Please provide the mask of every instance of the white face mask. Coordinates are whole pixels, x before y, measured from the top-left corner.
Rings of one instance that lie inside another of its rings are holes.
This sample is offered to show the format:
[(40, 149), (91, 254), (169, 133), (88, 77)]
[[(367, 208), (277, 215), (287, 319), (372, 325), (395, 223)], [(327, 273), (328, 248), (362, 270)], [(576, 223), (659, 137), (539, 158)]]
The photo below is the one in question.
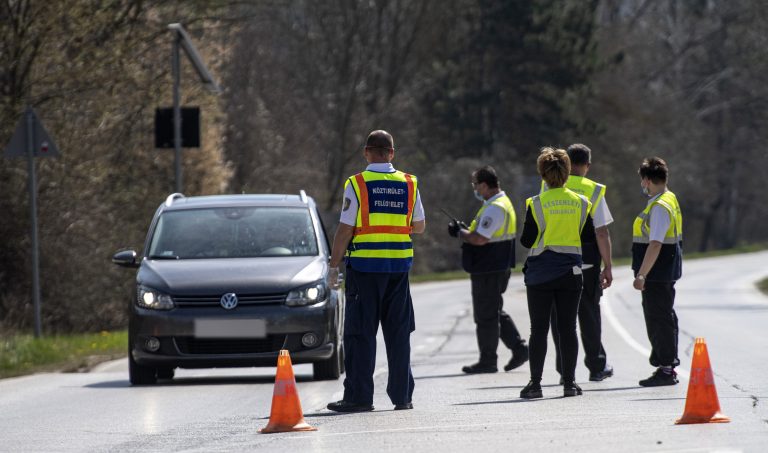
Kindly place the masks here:
[(479, 200), (484, 202), (485, 200), (483, 196), (479, 194), (477, 190), (474, 190), (474, 194), (475, 198)]

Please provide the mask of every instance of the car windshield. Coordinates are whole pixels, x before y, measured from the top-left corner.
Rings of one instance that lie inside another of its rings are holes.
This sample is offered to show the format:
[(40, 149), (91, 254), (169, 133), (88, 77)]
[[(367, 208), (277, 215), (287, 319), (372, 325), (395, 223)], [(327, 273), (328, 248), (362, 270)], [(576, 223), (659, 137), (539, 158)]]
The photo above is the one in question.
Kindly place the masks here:
[(276, 256), (313, 256), (318, 254), (317, 242), (309, 210), (305, 208), (261, 207), (234, 207), (169, 211), (161, 214), (151, 241), (149, 252), (149, 259), (238, 258)]

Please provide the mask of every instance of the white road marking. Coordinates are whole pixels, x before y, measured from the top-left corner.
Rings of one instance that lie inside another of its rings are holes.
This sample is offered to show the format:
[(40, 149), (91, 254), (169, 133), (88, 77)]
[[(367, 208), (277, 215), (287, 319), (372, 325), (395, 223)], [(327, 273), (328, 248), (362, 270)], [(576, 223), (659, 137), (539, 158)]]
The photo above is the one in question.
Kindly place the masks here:
[[(627, 344), (642, 355), (646, 357), (650, 356), (651, 351), (647, 348), (636, 341), (622, 325), (612, 310), (610, 302), (609, 290), (605, 290), (601, 302), (601, 307), (604, 308), (603, 312), (614, 329)], [(689, 373), (687, 369), (677, 366), (675, 370), (679, 376), (685, 379), (689, 379)]]

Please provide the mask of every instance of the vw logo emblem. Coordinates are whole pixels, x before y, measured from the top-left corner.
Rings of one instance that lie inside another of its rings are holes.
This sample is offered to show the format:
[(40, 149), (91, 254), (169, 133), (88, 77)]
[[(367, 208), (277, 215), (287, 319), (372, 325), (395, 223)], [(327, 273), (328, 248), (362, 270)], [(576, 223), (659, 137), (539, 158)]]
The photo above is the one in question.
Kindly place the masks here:
[(236, 307), (238, 303), (238, 299), (235, 293), (227, 293), (221, 297), (220, 302), (221, 306), (225, 309), (230, 310)]

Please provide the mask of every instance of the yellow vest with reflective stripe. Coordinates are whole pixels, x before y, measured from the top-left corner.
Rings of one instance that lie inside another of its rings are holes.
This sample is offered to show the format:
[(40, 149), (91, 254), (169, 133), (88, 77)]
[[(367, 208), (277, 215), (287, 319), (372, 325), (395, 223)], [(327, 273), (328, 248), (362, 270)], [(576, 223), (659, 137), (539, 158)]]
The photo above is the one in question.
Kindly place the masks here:
[(356, 270), (367, 272), (407, 272), (412, 265), (413, 249), (410, 234), (412, 229), (411, 222), (417, 194), (417, 177), (398, 171), (387, 173), (375, 172), (366, 170), (349, 178), (345, 184), (352, 184), (359, 203), (353, 239), (350, 244), (348, 255), (350, 265)]
[(565, 188), (553, 188), (526, 200), (526, 209), (530, 209), (538, 228), (538, 234), (528, 256), (537, 256), (546, 250), (550, 250), (558, 253), (581, 254), (581, 233), (591, 209), (591, 204), (585, 197)]
[(677, 199), (674, 193), (667, 190), (646, 206), (646, 207), (636, 218), (633, 225), (633, 243), (649, 244), (650, 231), (650, 219), (651, 211), (654, 206), (659, 205), (665, 208), (669, 214), (670, 218), (670, 225), (665, 234), (663, 244), (675, 244), (682, 241), (682, 213)]
[[(565, 185), (565, 187), (579, 194), (584, 196), (590, 201), (592, 206), (590, 211), (590, 215), (594, 216), (597, 205), (605, 198), (606, 186), (583, 176), (569, 175)], [(542, 179), (541, 188), (541, 192), (545, 192), (548, 188), (545, 182)]]
[(516, 214), (513, 205), (506, 194), (497, 198), (490, 203), (485, 203), (477, 213), (474, 219), (469, 226), (469, 231), (473, 232), (476, 231), (479, 223), (485, 210), (491, 205), (499, 207), (504, 213), (504, 222), (503, 226), (495, 231), (489, 239), (489, 242), (497, 242), (514, 240), (516, 233)]

